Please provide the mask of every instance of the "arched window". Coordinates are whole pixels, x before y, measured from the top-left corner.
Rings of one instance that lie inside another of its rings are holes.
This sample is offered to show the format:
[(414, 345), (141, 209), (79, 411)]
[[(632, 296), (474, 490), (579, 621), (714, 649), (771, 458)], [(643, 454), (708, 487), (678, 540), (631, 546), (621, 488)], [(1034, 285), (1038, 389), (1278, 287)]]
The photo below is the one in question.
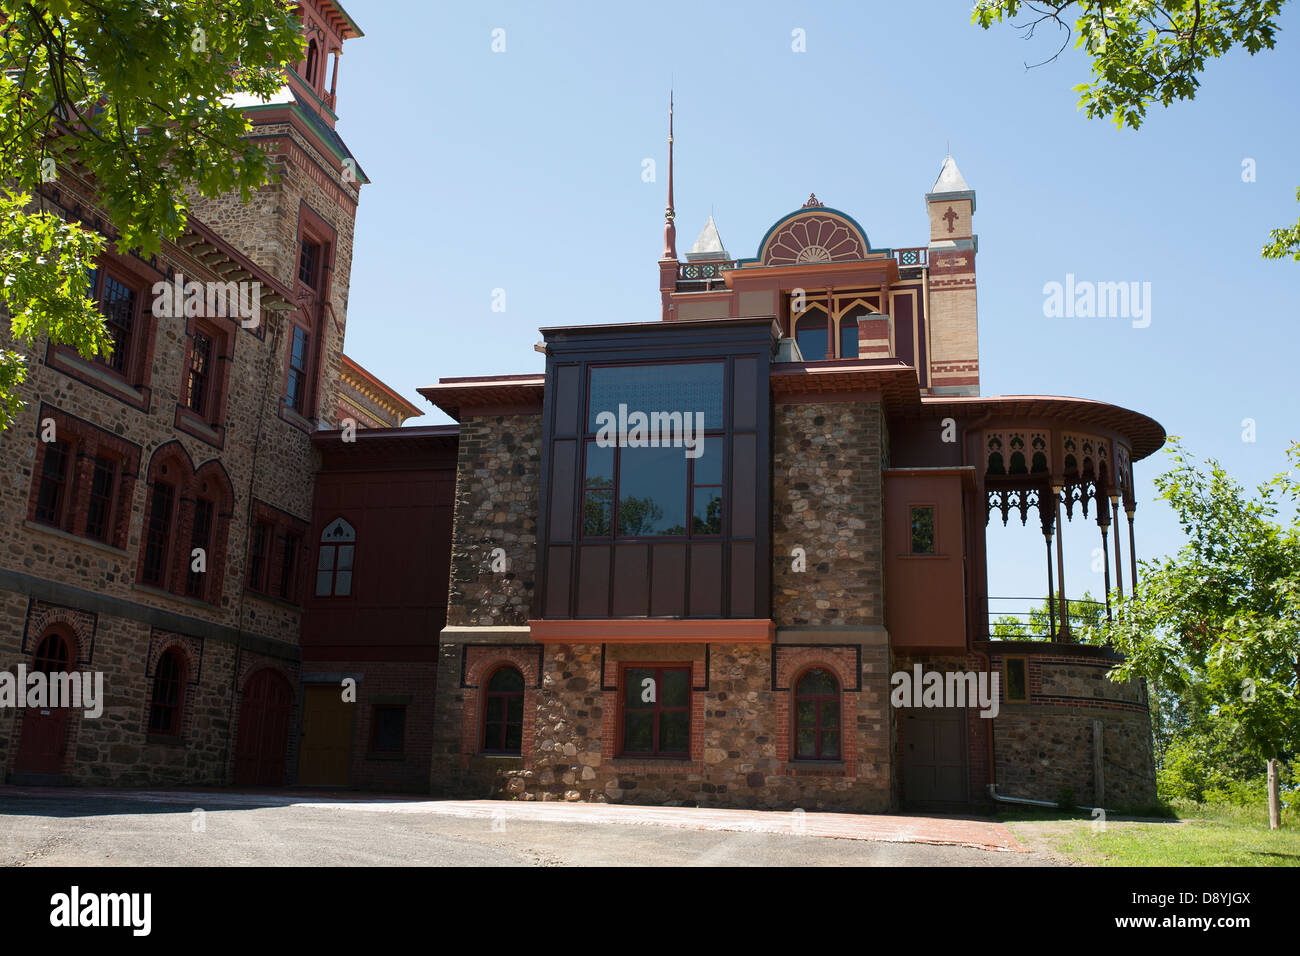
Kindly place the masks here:
[(797, 681), (795, 687), (795, 758), (802, 760), (840, 760), (841, 754), (840, 692), (837, 680), (828, 670), (816, 668), (804, 673)]
[(520, 670), (506, 664), (493, 672), (486, 686), (483, 722), (483, 753), (520, 755), (522, 742), (524, 680)]
[(148, 733), (176, 736), (180, 734), (184, 679), (184, 664), (179, 650), (172, 648), (163, 653), (155, 667), (148, 726)]
[(304, 74), (306, 81), (313, 87), (317, 86), (320, 52), (319, 46), (314, 38), (309, 43)]
[(351, 525), (342, 518), (337, 518), (326, 527), (322, 533), (317, 565), (316, 597), (335, 597), (350, 596), (351, 590), (356, 535)]
[(39, 672), (47, 675), (69, 671), (72, 663), (67, 644), (61, 635), (53, 631), (42, 639), (35, 653), (33, 665), (33, 672)]
[(829, 339), (828, 326), (826, 313), (817, 306), (798, 316), (795, 327), (795, 338), (804, 361), (820, 361), (826, 358)]

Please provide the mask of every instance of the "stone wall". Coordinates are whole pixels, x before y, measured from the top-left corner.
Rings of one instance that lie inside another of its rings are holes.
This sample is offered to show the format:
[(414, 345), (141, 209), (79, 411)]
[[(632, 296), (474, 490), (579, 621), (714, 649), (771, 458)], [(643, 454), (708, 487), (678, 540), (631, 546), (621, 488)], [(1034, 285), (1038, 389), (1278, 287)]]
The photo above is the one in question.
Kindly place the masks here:
[[(1024, 653), (1028, 665), (1029, 703), (1003, 702), (1000, 715), (994, 722), (996, 774), (999, 795), (1057, 801), (1063, 788), (1071, 788), (1079, 805), (1097, 806), (1094, 768), (1094, 735), (1099, 727), (1102, 745), (1103, 804), (1107, 808), (1142, 808), (1156, 803), (1151, 731), (1145, 688), (1141, 680), (1115, 684), (1106, 674), (1117, 661), (1112, 655), (1100, 655), (1095, 648), (1055, 645), (1052, 653)], [(994, 668), (1002, 668), (1007, 656), (1018, 656), (1015, 643), (999, 642), (992, 658)]]
[[(778, 809), (888, 811), (893, 805), (892, 720), (888, 703), (889, 650), (882, 631), (836, 645), (685, 644), (645, 645), (551, 644), (541, 646), (540, 681), (533, 682), (539, 645), (465, 645), (444, 640), (437, 719), (459, 723), (460, 734), (444, 734), (434, 754), (433, 793), (445, 795), (498, 795), (527, 800), (558, 800)], [(651, 759), (619, 757), (620, 665), (632, 662), (690, 664), (692, 671), (690, 759)], [(790, 681), (811, 666), (828, 667), (838, 676), (842, 689), (843, 761), (819, 764), (791, 761)], [(522, 756), (514, 758), (477, 755), (481, 712), (477, 683), (499, 661), (513, 661), (526, 675), (524, 744)]]
[[(535, 582), (537, 518), (540, 489), (541, 415), (465, 416), (460, 425), (448, 616), (447, 625), (495, 627), (526, 625), (531, 616)], [(503, 570), (493, 570), (495, 549), (505, 551)]]
[[(884, 419), (878, 402), (834, 404), (781, 404), (774, 409), (773, 468), (773, 618), (779, 626), (802, 625), (864, 626), (885, 624), (882, 553), (882, 457), (887, 453)], [(794, 571), (792, 552), (797, 546), (806, 553), (806, 571)]]

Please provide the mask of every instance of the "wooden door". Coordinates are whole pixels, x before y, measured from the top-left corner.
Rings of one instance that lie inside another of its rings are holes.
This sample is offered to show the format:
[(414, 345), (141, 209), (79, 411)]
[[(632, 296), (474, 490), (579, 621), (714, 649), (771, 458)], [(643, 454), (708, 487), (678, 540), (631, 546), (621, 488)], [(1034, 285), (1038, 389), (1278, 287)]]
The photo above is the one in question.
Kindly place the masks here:
[[(14, 772), (58, 774), (62, 771), (67, 742), (68, 726), (71, 710), (68, 706), (40, 708), (24, 708), (18, 750), (15, 756)], [(58, 633), (49, 633), (39, 643), (31, 671), (48, 675), (54, 672), (70, 672), (72, 662), (68, 643)], [(25, 693), (27, 688), (19, 688), (19, 693)]]
[(305, 785), (328, 786), (347, 786), (350, 782), (351, 743), (356, 704), (342, 700), (342, 688), (337, 684), (306, 686), (298, 782)]
[(902, 760), (904, 801), (914, 804), (960, 804), (968, 801), (965, 749), (966, 710), (954, 708), (910, 708), (901, 712), (903, 753)]
[(292, 693), (289, 683), (275, 670), (263, 669), (253, 674), (247, 681), (241, 703), (233, 783), (238, 785), (279, 786), (283, 784), (286, 770), (285, 759), (292, 702)]

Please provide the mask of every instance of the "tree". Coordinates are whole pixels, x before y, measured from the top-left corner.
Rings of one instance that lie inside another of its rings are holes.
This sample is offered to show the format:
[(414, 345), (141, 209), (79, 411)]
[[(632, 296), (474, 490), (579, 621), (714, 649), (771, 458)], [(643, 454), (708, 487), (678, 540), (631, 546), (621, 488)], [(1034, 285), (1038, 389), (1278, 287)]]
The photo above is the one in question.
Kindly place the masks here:
[[(1217, 58), (1240, 46), (1252, 55), (1275, 46), (1278, 18), (1286, 0), (1167, 0), (1163, 3), (1117, 0), (977, 0), (971, 20), (986, 29), (1027, 9), (1035, 16), (1020, 27), (1029, 40), (1041, 24), (1053, 24), (1065, 34), (1061, 47), (1044, 63), (1056, 59), (1077, 31), (1076, 48), (1082, 48), (1090, 59), (1093, 81), (1073, 88), (1080, 94), (1079, 105), (1089, 118), (1112, 117), (1118, 127), (1140, 128), (1149, 105), (1194, 99), (1207, 59)], [(1300, 262), (1300, 224), (1272, 230), (1262, 253), (1265, 258), (1280, 259), (1289, 255)], [(1074, 15), (1073, 31), (1066, 20), (1071, 7)]]
[[(302, 59), (300, 23), (286, 0), (0, 0), (0, 217), (0, 307), (9, 314), (13, 342), (29, 346), (44, 335), (91, 358), (110, 349), (102, 316), (87, 296), (87, 274), (111, 237), (120, 253), (135, 249), (148, 256), (186, 229), (190, 189), (207, 198), (238, 190), (245, 201), (272, 176), (271, 158), (256, 144), (244, 138), (251, 124), (229, 101), (234, 94), (250, 94), (264, 101), (284, 85), (283, 68)], [(49, 209), (43, 194), (68, 170), (89, 181), (115, 232), (109, 237), (62, 219)], [(21, 352), (0, 348), (0, 430), (6, 429), (22, 406), (17, 390), (27, 375)]]
[[(1280, 825), (1278, 761), (1293, 753), (1300, 742), (1300, 514), (1295, 505), (1300, 502), (1300, 442), (1288, 450), (1289, 469), (1259, 487), (1257, 495), (1250, 498), (1214, 459), (1202, 468), (1175, 438), (1167, 449), (1174, 466), (1155, 480), (1159, 496), (1170, 504), (1188, 540), (1174, 556), (1143, 562), (1137, 593), (1119, 602), (1114, 620), (1097, 631), (1127, 658), (1111, 675), (1118, 681), (1143, 676), (1194, 705), (1183, 720), (1207, 723), (1240, 754), (1268, 767), (1270, 826)], [(1281, 512), (1287, 499), (1292, 503), (1289, 516)]]

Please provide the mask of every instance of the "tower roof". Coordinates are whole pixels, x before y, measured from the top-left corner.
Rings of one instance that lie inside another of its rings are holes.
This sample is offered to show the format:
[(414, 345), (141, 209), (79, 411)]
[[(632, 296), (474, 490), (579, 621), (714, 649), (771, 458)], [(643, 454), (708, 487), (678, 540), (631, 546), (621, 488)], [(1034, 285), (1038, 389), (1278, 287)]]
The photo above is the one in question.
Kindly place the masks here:
[(729, 258), (721, 239), (712, 215), (710, 215), (704, 227), (687, 255), (687, 260)]
[(962, 192), (971, 191), (950, 153), (946, 158), (931, 191), (933, 193)]

